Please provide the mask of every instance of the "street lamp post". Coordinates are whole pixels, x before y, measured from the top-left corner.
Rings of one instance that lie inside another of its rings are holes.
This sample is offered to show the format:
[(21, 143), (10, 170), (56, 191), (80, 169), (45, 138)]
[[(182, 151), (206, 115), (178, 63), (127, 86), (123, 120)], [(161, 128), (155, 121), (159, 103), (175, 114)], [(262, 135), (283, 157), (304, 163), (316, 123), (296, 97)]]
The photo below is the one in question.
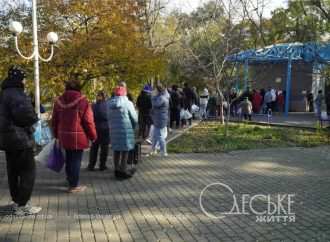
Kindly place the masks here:
[(18, 35), (23, 31), (23, 27), (21, 23), (16, 21), (11, 21), (9, 25), (9, 30), (13, 33), (15, 40), (15, 46), (18, 53), (21, 57), (27, 60), (34, 60), (34, 71), (35, 93), (35, 111), (40, 119), (40, 94), (39, 71), (39, 59), (45, 62), (49, 62), (52, 58), (54, 53), (54, 45), (58, 40), (58, 35), (53, 32), (48, 33), (47, 38), (48, 41), (51, 46), (51, 52), (50, 56), (46, 59), (42, 58), (39, 52), (38, 37), (38, 33), (37, 10), (37, 0), (32, 0), (32, 14), (33, 36), (33, 52), (30, 56), (26, 56), (22, 54), (19, 48), (18, 43)]

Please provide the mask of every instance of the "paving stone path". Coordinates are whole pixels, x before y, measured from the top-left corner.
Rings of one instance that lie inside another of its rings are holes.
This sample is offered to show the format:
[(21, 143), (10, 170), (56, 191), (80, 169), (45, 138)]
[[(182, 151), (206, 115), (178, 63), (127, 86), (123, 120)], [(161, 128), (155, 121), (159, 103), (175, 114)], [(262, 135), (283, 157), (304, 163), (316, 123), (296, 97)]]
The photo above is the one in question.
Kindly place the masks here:
[[(0, 241), (10, 242), (25, 241), (37, 242), (42, 241), (60, 242), (99, 241), (199, 241), (330, 241), (330, 146), (310, 149), (296, 148), (243, 151), (220, 154), (192, 154), (178, 155), (170, 154), (168, 158), (152, 157), (145, 158), (134, 178), (124, 181), (115, 181), (109, 159), (110, 170), (103, 172), (90, 172), (83, 170), (81, 174), (81, 183), (88, 185), (88, 190), (80, 194), (67, 194), (64, 174), (56, 174), (38, 165), (38, 173), (32, 202), (43, 207), (42, 213), (37, 216), (21, 218), (12, 216), (6, 206), (10, 200), (7, 183), (4, 154), (0, 152)], [(258, 217), (251, 209), (262, 212), (270, 205), (270, 211), (274, 212), (274, 205), (279, 195), (282, 199), (281, 206), (277, 206), (279, 213), (272, 217), (269, 213)], [(216, 182), (222, 184), (211, 186), (203, 192), (202, 201), (203, 208), (212, 216), (221, 217), (216, 219), (206, 216), (201, 208), (199, 199), (202, 190), (208, 185)], [(241, 214), (223, 214), (232, 208), (236, 204), (233, 211)], [(86, 153), (83, 166), (86, 166), (87, 157)], [(234, 195), (223, 184), (232, 189)], [(284, 221), (286, 215), (292, 219)], [(272, 198), (268, 204), (268, 194)], [(252, 208), (248, 205), (252, 199)]]

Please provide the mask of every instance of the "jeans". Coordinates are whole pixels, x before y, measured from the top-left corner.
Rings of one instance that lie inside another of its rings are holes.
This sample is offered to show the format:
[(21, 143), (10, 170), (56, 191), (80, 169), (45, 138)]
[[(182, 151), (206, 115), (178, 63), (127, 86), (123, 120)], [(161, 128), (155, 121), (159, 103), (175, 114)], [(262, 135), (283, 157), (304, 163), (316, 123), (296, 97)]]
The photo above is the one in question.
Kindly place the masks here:
[(65, 168), (68, 182), (70, 187), (77, 187), (79, 184), (79, 180), (81, 163), (83, 154), (83, 150), (66, 150), (66, 158), (65, 162), (66, 166)]
[(203, 118), (206, 119), (207, 117), (207, 110), (206, 112), (207, 108), (207, 105), (200, 105), (200, 118), (203, 119)]
[(155, 151), (157, 146), (157, 144), (159, 144), (161, 153), (167, 153), (166, 144), (166, 139), (167, 127), (161, 128), (154, 127), (153, 137), (152, 144), (152, 150)]
[(106, 166), (106, 161), (107, 161), (109, 145), (107, 144), (99, 144), (98, 142), (94, 142), (90, 150), (90, 158), (88, 167), (90, 168), (94, 168), (96, 164), (98, 155), (98, 151), (100, 147), (100, 167), (101, 168), (105, 168)]
[(12, 200), (20, 206), (25, 206), (30, 199), (33, 190), (36, 174), (36, 168), (34, 158), (34, 153), (32, 148), (27, 149), (11, 151), (6, 151), (7, 170), (9, 187)]

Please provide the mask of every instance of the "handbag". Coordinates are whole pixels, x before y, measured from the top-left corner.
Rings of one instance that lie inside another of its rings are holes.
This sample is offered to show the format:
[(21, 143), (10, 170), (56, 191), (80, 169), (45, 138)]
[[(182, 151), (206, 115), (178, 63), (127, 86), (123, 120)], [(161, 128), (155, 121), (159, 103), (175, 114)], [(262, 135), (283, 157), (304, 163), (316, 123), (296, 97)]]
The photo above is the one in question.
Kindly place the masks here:
[(47, 164), (47, 168), (48, 168), (58, 173), (61, 171), (64, 165), (64, 156), (61, 148), (57, 142), (54, 142), (52, 150), (48, 158)]

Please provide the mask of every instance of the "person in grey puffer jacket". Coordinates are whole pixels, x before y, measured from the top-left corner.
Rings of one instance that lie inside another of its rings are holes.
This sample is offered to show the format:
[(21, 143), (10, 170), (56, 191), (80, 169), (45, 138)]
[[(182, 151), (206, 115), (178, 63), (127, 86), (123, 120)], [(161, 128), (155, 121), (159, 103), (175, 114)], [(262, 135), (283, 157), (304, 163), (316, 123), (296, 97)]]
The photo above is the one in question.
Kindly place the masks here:
[(169, 99), (170, 97), (166, 89), (160, 84), (156, 86), (156, 95), (152, 97), (152, 117), (154, 128), (152, 143), (152, 154), (156, 154), (156, 150), (157, 144), (159, 144), (162, 156), (167, 156), (166, 142), (165, 139), (167, 131), (168, 118), (169, 110)]

